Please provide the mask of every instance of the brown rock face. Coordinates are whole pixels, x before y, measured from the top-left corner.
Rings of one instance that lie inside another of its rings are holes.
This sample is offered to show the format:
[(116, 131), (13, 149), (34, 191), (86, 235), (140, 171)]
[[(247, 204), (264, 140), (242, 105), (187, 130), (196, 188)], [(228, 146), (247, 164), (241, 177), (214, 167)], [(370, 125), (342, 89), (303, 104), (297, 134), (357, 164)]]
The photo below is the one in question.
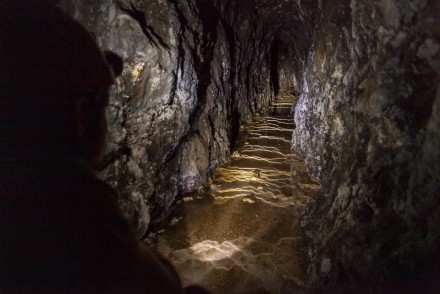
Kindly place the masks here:
[(289, 88), (301, 94), (295, 110), (296, 129), (292, 139), (295, 151), (305, 158), (309, 171), (322, 182), (322, 187), (315, 202), (310, 205), (301, 223), (309, 240), (305, 247), (310, 262), (308, 271), (310, 291), (354, 292), (360, 284), (365, 291), (391, 291), (416, 287), (428, 287), (435, 277), (440, 239), (440, 170), (438, 163), (440, 159), (440, 94), (439, 83), (440, 59), (439, 2), (435, 0), (415, 0), (411, 1), (379, 0), (371, 1), (257, 0), (152, 0), (148, 1), (110, 0), (60, 0), (60, 5), (95, 34), (101, 47), (113, 50), (124, 58), (124, 71), (113, 90), (108, 115), (111, 132), (108, 154), (101, 174), (103, 178), (121, 193), (121, 203), (140, 237), (147, 230), (150, 212), (154, 219), (169, 210), (179, 195), (203, 186), (209, 178), (211, 170), (229, 156), (241, 123), (258, 113), (267, 111), (278, 89)]

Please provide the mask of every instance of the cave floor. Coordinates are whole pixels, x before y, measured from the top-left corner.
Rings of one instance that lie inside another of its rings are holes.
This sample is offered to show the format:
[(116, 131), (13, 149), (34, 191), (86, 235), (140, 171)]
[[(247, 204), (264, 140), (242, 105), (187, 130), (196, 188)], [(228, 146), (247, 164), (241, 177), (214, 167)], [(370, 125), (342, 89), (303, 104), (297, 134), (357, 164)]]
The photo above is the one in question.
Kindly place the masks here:
[(242, 127), (236, 146), (229, 162), (215, 169), (208, 188), (186, 196), (181, 202), (170, 224), (159, 234), (157, 246), (158, 250), (172, 262), (181, 276), (184, 285), (199, 284), (216, 293), (297, 293), (301, 291), (304, 280), (304, 267), (298, 248), (300, 238), (298, 219), (307, 202), (311, 199), (320, 185), (309, 176), (302, 160), (291, 152), (290, 138), (294, 127), (294, 119), (287, 115), (294, 98), (288, 95), (281, 96), (275, 103), (272, 116), (262, 116)]

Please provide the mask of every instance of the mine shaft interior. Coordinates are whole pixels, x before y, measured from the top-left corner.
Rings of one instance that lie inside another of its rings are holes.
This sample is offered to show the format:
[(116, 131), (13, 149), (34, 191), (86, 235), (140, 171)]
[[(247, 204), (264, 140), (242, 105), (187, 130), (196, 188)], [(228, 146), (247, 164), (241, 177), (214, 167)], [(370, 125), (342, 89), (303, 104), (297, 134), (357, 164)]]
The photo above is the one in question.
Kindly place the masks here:
[(199, 284), (213, 293), (434, 293), (440, 289), (440, 18), (440, 2), (436, 0), (397, 1), (393, 0), (183, 0), (61, 0), (52, 2), (83, 25), (95, 37), (100, 49), (113, 51), (123, 59), (123, 70), (111, 90), (107, 112), (108, 132), (106, 154), (98, 176), (118, 193), (118, 202), (137, 237), (171, 261), (185, 284)]

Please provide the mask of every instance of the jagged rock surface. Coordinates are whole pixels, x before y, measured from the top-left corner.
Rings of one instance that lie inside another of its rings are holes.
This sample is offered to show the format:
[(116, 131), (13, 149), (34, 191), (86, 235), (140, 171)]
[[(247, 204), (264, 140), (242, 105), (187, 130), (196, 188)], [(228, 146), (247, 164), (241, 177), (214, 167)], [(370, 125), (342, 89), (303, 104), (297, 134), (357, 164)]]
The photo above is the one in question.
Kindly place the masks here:
[(438, 17), (434, 12), (440, 10), (440, 1), (343, 1), (335, 0), (326, 2), (319, 10), (319, 19), (304, 75), (302, 91), (295, 113), (296, 128), (292, 141), (296, 151), (303, 154), (310, 172), (322, 182), (322, 188), (314, 204), (310, 207), (302, 223), (310, 239), (307, 249), (311, 263), (308, 270), (310, 286), (316, 289), (331, 289), (346, 292), (371, 291), (393, 293), (399, 289), (403, 291), (426, 291), (438, 273), (438, 262), (440, 225), (440, 169), (438, 163), (440, 159), (440, 91), (439, 87), (440, 53)]
[[(157, 215), (169, 209), (178, 194), (204, 185), (213, 167), (228, 157), (240, 124), (266, 109), (280, 87), (301, 93), (295, 112), (296, 127), (292, 141), (296, 151), (304, 157), (311, 173), (321, 181), (321, 190), (302, 221), (303, 227), (310, 240), (306, 247), (310, 262), (308, 273), (311, 289), (350, 291), (356, 285), (362, 285), (361, 290), (372, 291), (395, 281), (410, 281), (415, 269), (429, 268), (429, 261), (438, 254), (440, 229), (439, 195), (440, 97), (438, 86), (440, 67), (440, 32), (436, 13), (440, 8), (437, 0), (398, 1), (394, 0), (360, 1), (272, 0), (215, 0), (149, 0), (134, 1), (124, 0), (60, 0), (61, 6), (95, 34), (101, 46), (119, 53), (125, 60), (124, 71), (113, 92), (109, 114), (111, 133), (109, 153), (102, 177), (122, 194), (121, 202), (140, 235), (146, 230), (148, 210)], [(420, 276), (431, 277), (429, 272), (420, 272)]]

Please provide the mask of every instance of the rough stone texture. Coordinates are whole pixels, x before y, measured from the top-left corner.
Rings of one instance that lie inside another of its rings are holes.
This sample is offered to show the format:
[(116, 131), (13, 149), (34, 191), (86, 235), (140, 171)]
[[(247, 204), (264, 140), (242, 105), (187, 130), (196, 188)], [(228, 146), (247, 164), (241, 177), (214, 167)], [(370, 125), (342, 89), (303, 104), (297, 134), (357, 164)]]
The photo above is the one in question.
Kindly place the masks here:
[(150, 212), (154, 219), (169, 209), (178, 195), (205, 185), (212, 168), (228, 158), (241, 123), (266, 110), (279, 88), (301, 93), (295, 112), (297, 128), (292, 140), (296, 151), (304, 157), (311, 173), (321, 181), (323, 187), (303, 218), (302, 225), (309, 239), (306, 248), (310, 263), (308, 272), (310, 290), (335, 292), (386, 291), (398, 287), (410, 291), (409, 281), (416, 280), (420, 282), (433, 277), (439, 248), (440, 212), (439, 206), (440, 112), (439, 76), (440, 68), (440, 33), (438, 17), (439, 0), (376, 0), (372, 1), (346, 0), (242, 0), (147, 0), (60, 0), (60, 5), (95, 34), (101, 46), (119, 53), (125, 60), (124, 72), (113, 90), (108, 118), (111, 127), (110, 148), (101, 176), (120, 192), (122, 205), (140, 236), (146, 229)]
[(439, 83), (440, 59), (439, 0), (396, 1), (392, 0), (365, 1), (355, 0), (350, 1), (334, 0), (324, 2), (320, 8), (314, 39), (306, 65), (302, 90), (295, 113), (297, 127), (292, 140), (295, 150), (303, 156), (311, 173), (321, 181), (322, 188), (316, 200), (303, 218), (302, 225), (309, 238), (307, 248), (310, 263), (308, 271), (310, 288), (317, 291), (389, 293), (433, 290), (432, 280), (439, 282), (440, 214), (439, 198), (440, 194), (440, 92)]
[(203, 186), (208, 180), (211, 169), (228, 158), (241, 123), (250, 119), (256, 114), (266, 112), (274, 94), (272, 43), (280, 26), (275, 23), (281, 13), (298, 10), (298, 4), (283, 2), (279, 5), (270, 1), (261, 1), (256, 7), (254, 1), (162, 0), (140, 1), (112, 0), (60, 0), (60, 6), (84, 25), (95, 35), (101, 47), (118, 53), (124, 60), (124, 70), (112, 92), (108, 117), (110, 128), (109, 149), (101, 177), (120, 192), (121, 204), (139, 236), (143, 235), (147, 229), (150, 212), (154, 220), (168, 210), (179, 195)]

